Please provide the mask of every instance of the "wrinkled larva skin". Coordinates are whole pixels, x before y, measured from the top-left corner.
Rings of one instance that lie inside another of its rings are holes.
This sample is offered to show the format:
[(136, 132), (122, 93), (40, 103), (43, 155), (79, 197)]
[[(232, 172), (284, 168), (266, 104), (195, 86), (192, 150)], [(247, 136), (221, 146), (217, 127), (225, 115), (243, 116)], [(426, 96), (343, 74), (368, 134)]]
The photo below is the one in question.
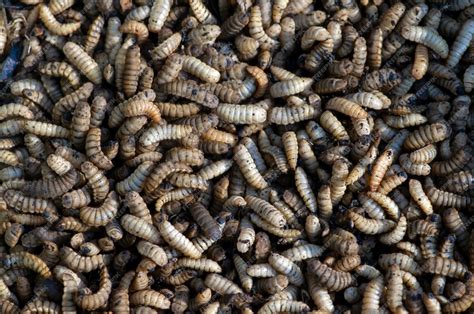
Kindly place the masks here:
[(0, 12), (1, 99), (0, 112), (0, 235), (0, 313), (153, 313), (162, 312), (185, 313), (464, 313), (474, 306), (473, 150), (474, 118), (470, 105), (474, 83), (473, 6), (470, 0), (437, 1), (299, 0), (138, 0), (132, 1), (20, 0), (18, 4), (5, 3)]

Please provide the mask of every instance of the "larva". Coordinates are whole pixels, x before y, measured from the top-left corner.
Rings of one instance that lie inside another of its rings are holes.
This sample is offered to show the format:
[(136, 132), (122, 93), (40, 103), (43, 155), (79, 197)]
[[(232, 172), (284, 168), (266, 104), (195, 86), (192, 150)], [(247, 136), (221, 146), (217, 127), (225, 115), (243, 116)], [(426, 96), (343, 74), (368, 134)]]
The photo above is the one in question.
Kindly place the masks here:
[(183, 61), (182, 66), (184, 71), (186, 71), (195, 76), (206, 82), (211, 83), (217, 83), (220, 79), (220, 73), (215, 69), (196, 58), (192, 56), (183, 56)]
[(65, 23), (63, 24), (57, 20), (48, 6), (44, 4), (39, 4), (39, 17), (51, 33), (62, 36), (66, 36), (71, 34), (75, 32), (80, 28), (81, 24), (80, 22)]
[(158, 33), (161, 29), (165, 23), (166, 19), (170, 13), (172, 2), (171, 0), (160, 0), (154, 2), (150, 10), (150, 15), (148, 21), (148, 30), (151, 32)]
[(113, 219), (118, 209), (118, 195), (113, 191), (109, 193), (101, 206), (97, 208), (89, 207), (85, 207), (81, 208), (80, 213), (80, 217), (83, 222), (91, 226), (104, 226)]
[[(154, 60), (162, 60), (170, 56), (173, 52), (177, 50), (182, 41), (182, 37), (180, 33), (175, 33), (169, 37), (164, 41), (161, 43), (150, 52), (153, 59)], [(148, 30), (152, 31), (150, 28)]]
[(252, 157), (247, 148), (244, 145), (240, 144), (234, 148), (234, 160), (240, 169), (246, 181), (252, 186), (258, 189), (262, 189), (268, 186), (268, 184), (262, 176), (258, 170)]
[(309, 180), (305, 172), (302, 168), (298, 167), (295, 171), (295, 183), (296, 187), (306, 206), (311, 212), (315, 213), (317, 209), (317, 202), (316, 197), (311, 189)]
[(207, 286), (214, 291), (218, 293), (223, 295), (230, 294), (234, 294), (243, 293), (243, 292), (240, 287), (239, 288), (236, 284), (222, 276), (217, 274), (208, 274), (206, 277), (204, 282), (206, 286)]
[(125, 64), (123, 69), (122, 78), (122, 88), (126, 97), (130, 97), (134, 95), (137, 91), (138, 85), (140, 66), (140, 49), (138, 45), (134, 45), (128, 49), (125, 58)]
[(313, 82), (313, 80), (309, 78), (296, 78), (290, 80), (282, 81), (278, 82), (271, 86), (270, 91), (271, 95), (276, 98), (279, 97), (283, 97), (292, 95), (300, 93), (309, 88)]
[(340, 112), (349, 116), (353, 118), (357, 118), (358, 119), (367, 117), (367, 112), (356, 103), (353, 102), (343, 98), (336, 97), (329, 100), (329, 101), (326, 105), (326, 109), (330, 110), (334, 110)]
[(103, 17), (99, 15), (99, 16), (95, 18), (89, 28), (86, 39), (84, 44), (84, 48), (85, 52), (91, 56), (99, 41), (104, 27), (105, 21)]
[(76, 67), (91, 81), (95, 84), (101, 84), (102, 80), (102, 77), (100, 69), (98, 65), (81, 47), (76, 44), (72, 42), (68, 42), (63, 46), (63, 51), (68, 60)]
[(120, 32), (127, 34), (133, 34), (135, 37), (138, 43), (140, 43), (147, 39), (149, 35), (149, 31), (145, 24), (141, 22), (133, 20), (128, 20), (123, 23), (119, 28)]
[(139, 305), (150, 306), (154, 308), (161, 309), (169, 309), (172, 303), (162, 294), (154, 290), (142, 290), (134, 293), (130, 295), (130, 304), (135, 306)]
[(318, 260), (316, 259), (311, 259), (308, 263), (309, 266), (316, 278), (320, 281), (321, 285), (325, 286), (329, 291), (338, 291), (343, 289), (352, 284), (353, 280), (352, 275), (346, 272), (339, 272), (332, 269)]
[(109, 185), (108, 180), (102, 172), (92, 163), (87, 161), (87, 162), (82, 163), (81, 167), (81, 171), (85, 176), (88, 182), (89, 187), (92, 189), (92, 194), (95, 201), (99, 201), (105, 199), (109, 191)]
[(82, 309), (89, 310), (97, 309), (107, 302), (112, 289), (112, 283), (110, 279), (108, 271), (106, 266), (102, 265), (100, 268), (100, 278), (99, 287), (98, 291), (93, 294), (86, 294), (87, 289), (79, 289), (78, 294), (75, 298), (75, 301)]
[(19, 253), (14, 253), (7, 255), (3, 261), (3, 266), (8, 269), (15, 267), (21, 267), (29, 269), (39, 274), (42, 278), (47, 278), (53, 276), (48, 266), (38, 257), (30, 253), (26, 252), (17, 252)]
[(286, 223), (284, 216), (272, 205), (264, 200), (251, 196), (246, 196), (245, 200), (246, 200), (248, 206), (256, 213), (264, 219), (264, 220), (278, 228), (283, 228)]
[(163, 239), (167, 242), (173, 247), (184, 254), (184, 255), (188, 256), (192, 258), (201, 258), (201, 251), (200, 253), (191, 241), (190, 241), (183, 235), (177, 230), (176, 230), (172, 224), (165, 220), (158, 223), (158, 229)]
[(299, 106), (291, 107), (276, 107), (272, 108), (268, 115), (268, 121), (275, 124), (284, 125), (293, 124), (301, 121), (308, 120), (313, 118), (319, 114), (318, 110), (314, 106), (304, 105)]
[(225, 104), (221, 104), (217, 107), (216, 112), (221, 120), (231, 123), (242, 124), (253, 124), (262, 123), (266, 121), (267, 117), (267, 111), (263, 108), (259, 107), (255, 105), (243, 105)]
[(216, 108), (219, 102), (218, 98), (214, 95), (208, 92), (204, 89), (192, 81), (176, 81), (160, 85), (160, 91), (168, 93), (181, 97), (186, 98), (197, 103), (205, 106), (211, 108)]
[(204, 24), (216, 24), (217, 22), (216, 18), (211, 13), (202, 2), (201, 0), (189, 0), (189, 5), (192, 11), (195, 16), (199, 21), (200, 22)]

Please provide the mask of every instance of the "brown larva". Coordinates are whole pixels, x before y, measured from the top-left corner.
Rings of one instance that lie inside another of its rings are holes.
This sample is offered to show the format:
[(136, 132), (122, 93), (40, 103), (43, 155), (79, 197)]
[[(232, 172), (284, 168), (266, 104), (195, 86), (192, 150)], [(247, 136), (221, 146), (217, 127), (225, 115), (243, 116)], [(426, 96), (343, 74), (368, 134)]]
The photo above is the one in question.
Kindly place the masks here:
[(118, 209), (118, 195), (113, 191), (108, 194), (108, 195), (104, 202), (101, 206), (97, 208), (89, 207), (85, 207), (81, 208), (80, 213), (80, 217), (82, 221), (88, 225), (93, 226), (103, 226), (107, 224), (115, 215)]
[(125, 214), (121, 219), (121, 224), (124, 229), (128, 232), (136, 236), (144, 239), (154, 244), (161, 244), (163, 241), (158, 230), (150, 223), (138, 217), (129, 214)]
[(158, 223), (158, 228), (164, 240), (170, 244), (173, 247), (181, 252), (187, 256), (194, 258), (200, 258), (201, 254), (194, 245), (193, 243), (177, 230), (175, 228), (172, 224), (165, 220)]
[(148, 38), (149, 33), (148, 29), (144, 23), (138, 21), (132, 20), (128, 20), (123, 23), (119, 30), (123, 33), (128, 34), (134, 34), (139, 44)]
[(191, 100), (210, 108), (216, 108), (219, 102), (218, 99), (215, 95), (211, 94), (201, 87), (192, 81), (176, 81), (166, 84), (160, 85), (160, 91), (168, 93)]
[(81, 47), (76, 44), (72, 42), (69, 42), (64, 45), (63, 50), (64, 53), (70, 62), (75, 66), (90, 80), (95, 84), (101, 84), (102, 81), (102, 77), (100, 69), (98, 65)]
[(14, 253), (7, 255), (3, 261), (4, 267), (8, 269), (14, 267), (23, 267), (31, 270), (38, 273), (41, 277), (46, 278), (51, 277), (52, 274), (48, 266), (38, 257), (30, 253), (26, 252), (17, 252), (19, 253)]
[(44, 4), (39, 4), (39, 16), (42, 21), (48, 29), (50, 31), (54, 34), (64, 36), (70, 35), (76, 31), (80, 28), (81, 24), (80, 22), (65, 23), (63, 24), (58, 21), (53, 14), (48, 6)]

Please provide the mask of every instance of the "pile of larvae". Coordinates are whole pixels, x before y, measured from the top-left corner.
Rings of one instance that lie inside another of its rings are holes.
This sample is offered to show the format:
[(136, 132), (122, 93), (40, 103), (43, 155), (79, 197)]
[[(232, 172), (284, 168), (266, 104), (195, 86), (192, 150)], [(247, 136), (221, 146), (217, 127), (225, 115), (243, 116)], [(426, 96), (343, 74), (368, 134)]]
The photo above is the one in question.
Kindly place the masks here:
[(0, 11), (0, 313), (205, 313), (315, 313), (373, 314), (380, 313), (472, 313), (474, 309), (474, 111), (471, 107), (474, 84), (474, 0), (89, 0), (6, 0)]

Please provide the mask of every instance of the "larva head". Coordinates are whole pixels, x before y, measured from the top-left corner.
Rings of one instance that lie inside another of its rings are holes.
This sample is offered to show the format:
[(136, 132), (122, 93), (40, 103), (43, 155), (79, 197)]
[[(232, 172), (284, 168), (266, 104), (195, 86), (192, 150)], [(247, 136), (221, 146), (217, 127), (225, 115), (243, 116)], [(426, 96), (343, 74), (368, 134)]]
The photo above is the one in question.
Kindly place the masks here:
[(81, 171), (85, 174), (89, 174), (93, 173), (97, 171), (97, 167), (95, 167), (95, 166), (92, 162), (86, 161), (81, 166)]

